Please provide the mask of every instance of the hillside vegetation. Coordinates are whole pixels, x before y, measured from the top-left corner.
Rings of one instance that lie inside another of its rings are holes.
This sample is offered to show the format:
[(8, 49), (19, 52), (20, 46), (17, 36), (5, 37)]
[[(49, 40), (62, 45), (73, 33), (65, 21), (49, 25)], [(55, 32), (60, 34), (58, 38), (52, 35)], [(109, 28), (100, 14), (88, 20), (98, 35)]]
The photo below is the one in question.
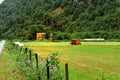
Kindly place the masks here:
[(35, 39), (35, 36), (36, 32), (44, 32), (47, 34), (46, 38), (48, 38), (50, 32), (51, 33), (52, 31), (54, 38), (62, 40), (63, 39), (68, 39), (81, 37), (79, 38), (99, 38), (99, 37), (107, 39), (120, 39), (120, 1), (118, 0), (5, 0), (0, 6), (0, 27), (2, 27), (2, 37), (5, 38), (13, 38), (30, 39)]

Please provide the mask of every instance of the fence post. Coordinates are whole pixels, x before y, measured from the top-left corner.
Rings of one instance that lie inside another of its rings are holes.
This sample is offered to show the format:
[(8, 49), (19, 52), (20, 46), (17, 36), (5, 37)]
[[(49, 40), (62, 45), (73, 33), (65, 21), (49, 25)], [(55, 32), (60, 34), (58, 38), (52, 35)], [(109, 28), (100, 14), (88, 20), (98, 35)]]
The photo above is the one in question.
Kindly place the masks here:
[(24, 54), (25, 53), (26, 55), (28, 50), (26, 46)]
[(32, 61), (32, 57), (31, 50), (29, 50), (29, 57), (30, 61)]
[(38, 76), (38, 80), (40, 80), (39, 72), (37, 71), (39, 71), (38, 66), (38, 56), (39, 55), (35, 54), (36, 63), (36, 67)]
[(49, 66), (49, 62), (47, 57), (47, 64), (46, 62), (47, 72), (47, 80), (50, 80), (50, 75)]
[(38, 56), (39, 55), (35, 54), (36, 63), (36, 67), (38, 70)]
[(65, 66), (65, 80), (69, 80), (69, 76), (68, 69), (68, 63), (66, 63)]

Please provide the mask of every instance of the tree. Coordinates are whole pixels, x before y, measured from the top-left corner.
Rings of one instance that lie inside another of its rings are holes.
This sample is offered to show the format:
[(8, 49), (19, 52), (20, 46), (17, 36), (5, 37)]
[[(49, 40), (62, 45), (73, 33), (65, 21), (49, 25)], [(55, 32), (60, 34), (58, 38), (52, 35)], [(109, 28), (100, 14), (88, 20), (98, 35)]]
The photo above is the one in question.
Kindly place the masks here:
[(31, 25), (26, 34), (27, 39), (31, 40), (35, 40), (36, 39), (37, 27), (36, 25)]

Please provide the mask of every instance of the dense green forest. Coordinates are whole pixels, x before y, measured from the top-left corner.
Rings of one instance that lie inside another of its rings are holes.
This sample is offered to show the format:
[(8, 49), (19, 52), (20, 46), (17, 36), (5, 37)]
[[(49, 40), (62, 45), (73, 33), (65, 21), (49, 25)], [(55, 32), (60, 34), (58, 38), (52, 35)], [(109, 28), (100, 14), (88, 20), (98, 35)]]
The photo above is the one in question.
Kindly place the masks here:
[(79, 38), (77, 37), (84, 38), (96, 38), (115, 39), (120, 39), (120, 0), (6, 0), (1, 4), (0, 5), (0, 26), (2, 30), (2, 38), (12, 38), (27, 39), (31, 40), (36, 38), (35, 37), (36, 32), (45, 32), (46, 34), (46, 38), (48, 38), (50, 32), (51, 33), (52, 31), (54, 38), (61, 40), (64, 39)]

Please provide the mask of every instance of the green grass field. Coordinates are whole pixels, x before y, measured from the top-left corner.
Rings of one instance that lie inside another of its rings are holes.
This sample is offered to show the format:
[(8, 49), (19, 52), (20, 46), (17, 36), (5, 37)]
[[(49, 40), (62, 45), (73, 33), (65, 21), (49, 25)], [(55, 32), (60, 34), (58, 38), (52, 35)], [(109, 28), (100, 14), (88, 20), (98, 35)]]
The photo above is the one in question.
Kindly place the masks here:
[[(67, 63), (69, 63), (69, 72), (70, 80), (120, 80), (120, 42), (82, 42), (82, 45), (70, 45), (70, 43), (68, 42), (40, 42), (37, 41), (33, 42), (26, 42), (25, 45), (29, 48), (33, 50), (34, 52), (39, 54), (39, 56), (44, 57), (46, 57), (49, 53), (54, 52), (59, 52), (60, 54), (61, 64), (62, 68), (64, 68), (64, 64)], [(104, 78), (106, 79), (101, 79)]]

